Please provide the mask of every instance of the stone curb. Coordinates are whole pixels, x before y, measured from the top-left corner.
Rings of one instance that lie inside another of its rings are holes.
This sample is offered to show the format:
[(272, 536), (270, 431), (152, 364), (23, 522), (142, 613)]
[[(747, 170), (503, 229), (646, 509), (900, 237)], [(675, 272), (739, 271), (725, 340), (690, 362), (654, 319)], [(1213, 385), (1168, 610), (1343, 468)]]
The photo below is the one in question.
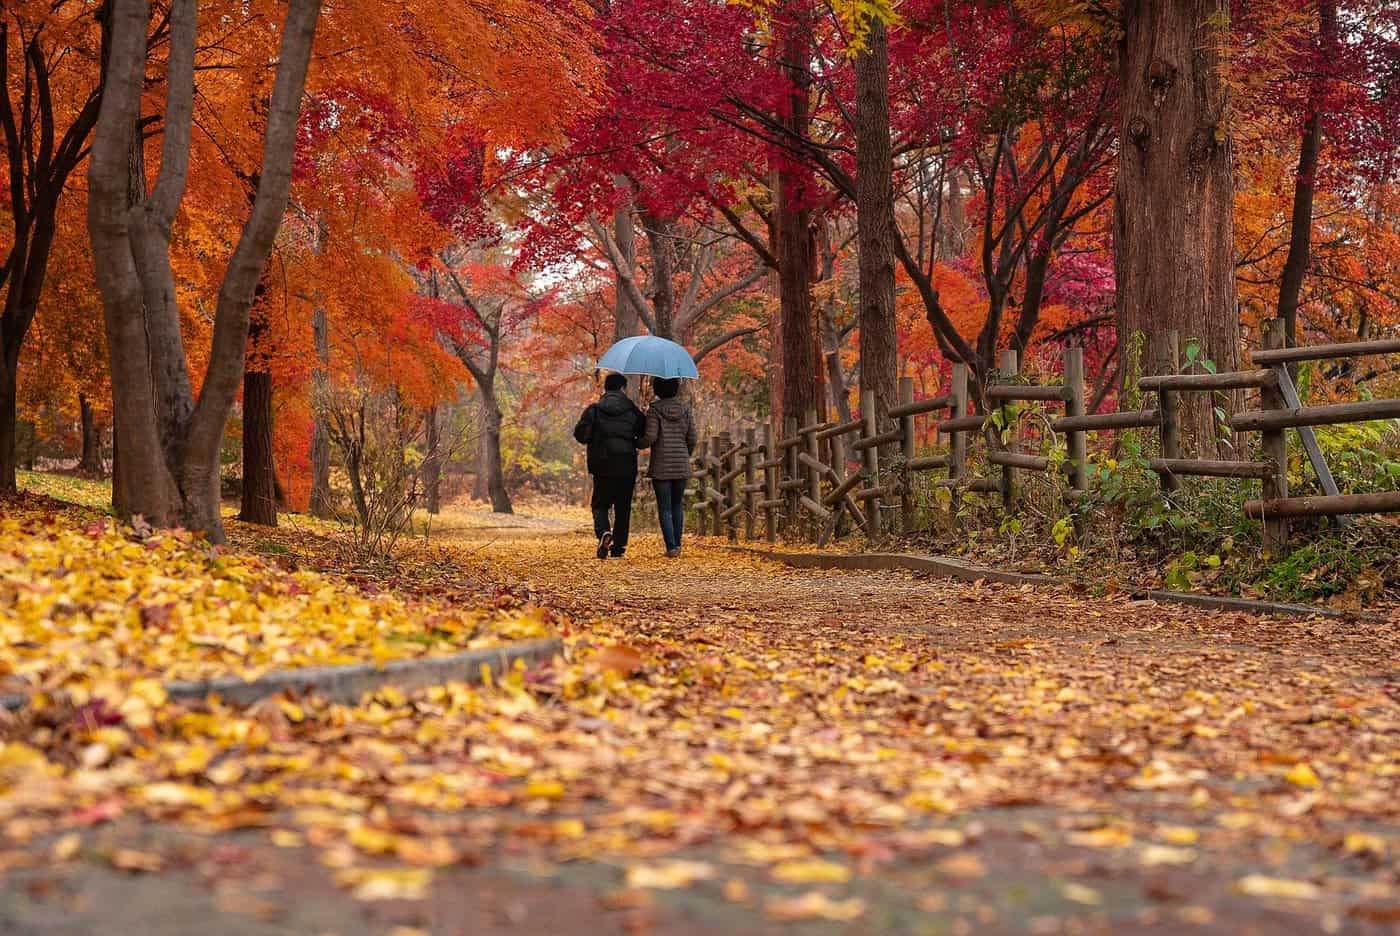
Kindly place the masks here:
[[(712, 548), (743, 553), (772, 560), (796, 568), (834, 569), (856, 571), (885, 571), (904, 570), (922, 572), (967, 582), (982, 580), (1011, 585), (1064, 586), (1074, 584), (1068, 580), (1049, 575), (998, 570), (959, 559), (896, 553), (874, 553), (850, 554), (787, 552), (750, 547), (702, 544)], [(1136, 589), (1124, 594), (1132, 600), (1151, 600), (1219, 611), (1237, 611), (1254, 614), (1290, 617), (1320, 617), (1381, 623), (1392, 623), (1386, 615), (1366, 612), (1353, 612), (1315, 606), (1232, 597), (1203, 595), (1158, 589)]]
[[(282, 692), (313, 692), (336, 703), (353, 704), (365, 694), (388, 685), (410, 691), (450, 682), (481, 683), (483, 665), (495, 676), (505, 672), (519, 659), (530, 663), (548, 659), (563, 649), (558, 637), (471, 650), (449, 655), (390, 661), (382, 665), (356, 664), (271, 671), (250, 682), (234, 676), (204, 680), (167, 682), (164, 687), (169, 698), (176, 700), (198, 699), (217, 693), (227, 703), (246, 705)], [(26, 694), (0, 696), (0, 708), (15, 710), (25, 707), (30, 699)]]

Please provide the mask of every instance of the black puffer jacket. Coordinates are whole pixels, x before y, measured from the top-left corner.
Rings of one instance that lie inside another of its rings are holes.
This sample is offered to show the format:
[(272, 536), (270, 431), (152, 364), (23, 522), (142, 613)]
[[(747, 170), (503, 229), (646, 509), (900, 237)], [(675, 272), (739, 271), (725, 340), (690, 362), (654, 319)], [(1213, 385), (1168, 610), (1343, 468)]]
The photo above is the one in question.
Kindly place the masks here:
[(627, 477), (636, 475), (638, 441), (645, 430), (645, 414), (621, 391), (608, 391), (598, 402), (591, 405), (584, 411), (574, 430), (574, 437), (579, 443), (587, 445), (587, 467), (591, 475), (608, 477)]

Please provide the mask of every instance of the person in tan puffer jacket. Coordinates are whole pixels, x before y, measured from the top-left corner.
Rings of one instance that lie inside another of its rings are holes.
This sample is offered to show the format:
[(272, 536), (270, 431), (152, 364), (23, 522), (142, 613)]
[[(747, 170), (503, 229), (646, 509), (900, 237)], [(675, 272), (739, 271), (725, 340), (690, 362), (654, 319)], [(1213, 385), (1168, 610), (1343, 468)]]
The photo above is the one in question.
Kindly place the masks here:
[(639, 448), (651, 448), (649, 473), (657, 500), (661, 529), (668, 559), (680, 556), (684, 517), (684, 492), (691, 473), (690, 459), (697, 443), (697, 432), (689, 407), (677, 397), (681, 381), (676, 378), (653, 378), (652, 386), (657, 398), (647, 410), (645, 431), (638, 443)]

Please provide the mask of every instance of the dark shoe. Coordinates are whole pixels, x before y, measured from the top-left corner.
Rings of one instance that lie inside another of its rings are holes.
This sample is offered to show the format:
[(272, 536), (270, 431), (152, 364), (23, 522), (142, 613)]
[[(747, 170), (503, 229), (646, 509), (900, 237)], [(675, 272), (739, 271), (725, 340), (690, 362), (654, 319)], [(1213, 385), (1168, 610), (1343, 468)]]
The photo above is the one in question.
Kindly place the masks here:
[(623, 558), (625, 554), (624, 551), (618, 550), (614, 550), (610, 552), (610, 558), (617, 559)]
[(605, 533), (600, 537), (596, 555), (598, 559), (606, 559), (613, 542), (613, 535), (610, 531)]
[(679, 558), (680, 554), (679, 548), (674, 548), (672, 549), (668, 549), (665, 554), (666, 558)]

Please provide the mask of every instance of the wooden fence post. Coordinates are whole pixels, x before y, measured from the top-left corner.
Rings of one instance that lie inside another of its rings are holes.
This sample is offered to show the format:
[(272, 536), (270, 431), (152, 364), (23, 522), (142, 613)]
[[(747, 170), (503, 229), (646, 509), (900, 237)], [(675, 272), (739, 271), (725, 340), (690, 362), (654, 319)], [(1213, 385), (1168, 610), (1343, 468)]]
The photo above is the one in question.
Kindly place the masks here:
[[(948, 475), (953, 484), (951, 491), (950, 512), (956, 513), (961, 503), (961, 492), (958, 485), (966, 475), (967, 435), (961, 431), (955, 431), (949, 435), (949, 452)], [(968, 393), (968, 369), (966, 363), (955, 363), (952, 368), (950, 393), (951, 401), (951, 418), (961, 418), (967, 415)]]
[(727, 433), (722, 432), (711, 438), (710, 464), (708, 466), (708, 483), (711, 489), (707, 492), (712, 508), (712, 526), (711, 535), (719, 536), (722, 529), (722, 515), (724, 508), (720, 479), (723, 470), (720, 458), (727, 446)]
[[(1086, 416), (1084, 373), (1084, 356), (1082, 348), (1067, 348), (1064, 352), (1064, 379), (1067, 390), (1066, 413), (1068, 417)], [(1088, 488), (1087, 442), (1085, 429), (1073, 429), (1066, 433), (1066, 440), (1071, 488), (1077, 494), (1084, 494)]]
[[(817, 438), (818, 418), (816, 410), (808, 410), (804, 418), (804, 424), (801, 430), (805, 450), (808, 457), (820, 464), (820, 442)], [(819, 506), (822, 500), (821, 485), (823, 475), (817, 465), (810, 462), (807, 465), (807, 496)], [(819, 518), (813, 516), (814, 522), (819, 522)]]
[[(862, 439), (873, 439), (880, 434), (876, 413), (875, 399), (873, 391), (865, 391), (861, 397)], [(866, 502), (867, 536), (872, 543), (880, 541), (882, 534), (880, 497), (877, 491), (868, 496)], [(869, 481), (870, 489), (876, 489), (880, 486), (878, 445), (871, 445), (863, 449), (864, 469)]]
[[(899, 416), (899, 425), (901, 440), (901, 453), (903, 458), (901, 501), (901, 535), (908, 536), (913, 533), (916, 525), (913, 484), (913, 473), (911, 466), (915, 453), (914, 416), (911, 414)], [(912, 377), (902, 377), (899, 381), (899, 398), (901, 404), (912, 404), (914, 400), (914, 382)]]
[[(1287, 430), (1281, 428), (1261, 430), (1261, 442), (1264, 459), (1273, 465), (1273, 472), (1262, 480), (1262, 497), (1264, 503), (1288, 497), (1287, 460)], [(1265, 514), (1264, 519), (1264, 546), (1271, 550), (1282, 550), (1286, 548), (1289, 532), (1288, 518), (1274, 514)], [(1267, 324), (1263, 336), (1263, 346), (1267, 351), (1283, 348), (1287, 342), (1282, 319), (1274, 319)], [(1261, 411), (1286, 409), (1286, 403), (1277, 383), (1261, 387)]]
[[(1179, 400), (1176, 392), (1164, 389), (1158, 391), (1160, 426), (1161, 457), (1167, 460), (1180, 458), (1180, 417)], [(1154, 336), (1150, 358), (1163, 373), (1175, 373), (1178, 368), (1178, 336), (1175, 330), (1167, 333)], [(1160, 482), (1164, 491), (1177, 491), (1180, 487), (1180, 479), (1170, 472), (1160, 474)]]
[(726, 526), (728, 538), (731, 542), (738, 542), (738, 524), (737, 513), (740, 508), (740, 471), (738, 463), (739, 455), (733, 437), (726, 431), (724, 453), (721, 466), (722, 480), (727, 479), (721, 486), (721, 492), (724, 496), (725, 506), (724, 512), (727, 516)]
[[(1009, 513), (1013, 510), (1016, 497), (1016, 471), (1011, 465), (1003, 465), (1001, 489), (1004, 512)], [(1011, 443), (1001, 442), (1006, 451), (1013, 450), (1017, 427), (1013, 423), (1013, 401), (1006, 401), (999, 407), (1002, 415), (1002, 432), (1005, 438), (1011, 439)], [(1001, 383), (1011, 383), (1018, 373), (1018, 356), (1016, 351), (1010, 349), (1002, 352), (1000, 360), (999, 377)]]
[(758, 452), (756, 446), (756, 430), (748, 427), (745, 431), (745, 448), (744, 452), (745, 466), (744, 482), (745, 522), (745, 539), (749, 541), (755, 539), (756, 533), (757, 473), (756, 467)]
[[(789, 446), (783, 449), (783, 474), (780, 485), (798, 478), (797, 446)], [(800, 492), (795, 489), (788, 489), (786, 493), (787, 506), (785, 524), (790, 531), (795, 529), (800, 512)], [(798, 424), (796, 416), (786, 416), (784, 422), (784, 430), (782, 440), (793, 439), (797, 434)]]
[[(777, 539), (777, 510), (775, 503), (779, 498), (778, 478), (779, 480), (779, 468), (770, 464), (764, 468), (765, 484), (765, 537), (768, 543), (775, 544)], [(764, 437), (765, 462), (772, 462), (777, 456), (774, 440), (773, 426), (771, 419), (764, 427)]]
[(688, 494), (692, 497), (692, 502), (695, 512), (695, 531), (697, 536), (702, 537), (707, 535), (707, 514), (708, 499), (706, 493), (706, 478), (707, 468), (704, 460), (709, 448), (709, 437), (701, 437), (698, 441), (696, 449), (692, 456), (693, 478)]

